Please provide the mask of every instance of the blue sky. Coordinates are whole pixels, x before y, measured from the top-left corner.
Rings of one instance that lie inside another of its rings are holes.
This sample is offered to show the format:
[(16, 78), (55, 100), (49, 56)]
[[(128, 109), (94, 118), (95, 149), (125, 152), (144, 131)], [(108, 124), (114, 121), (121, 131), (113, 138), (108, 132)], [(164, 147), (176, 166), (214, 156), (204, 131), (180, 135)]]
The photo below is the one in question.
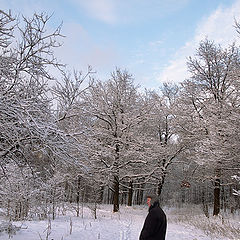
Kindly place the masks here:
[(35, 12), (46, 12), (53, 15), (49, 28), (53, 28), (63, 20), (63, 25), (64, 45), (55, 52), (59, 59), (68, 64), (70, 68), (86, 71), (89, 64), (97, 71), (96, 78), (105, 79), (109, 78), (111, 72), (117, 67), (128, 70), (134, 76), (136, 83), (147, 88), (158, 88), (163, 81), (170, 81), (179, 82), (188, 77), (186, 66), (186, 58), (193, 55), (200, 41), (207, 37), (225, 47), (235, 41), (240, 44), (239, 38), (234, 29), (234, 18), (240, 19), (240, 0), (40, 0), (0, 0), (1, 9), (6, 10), (11, 9), (14, 14), (23, 14), (29, 16)]

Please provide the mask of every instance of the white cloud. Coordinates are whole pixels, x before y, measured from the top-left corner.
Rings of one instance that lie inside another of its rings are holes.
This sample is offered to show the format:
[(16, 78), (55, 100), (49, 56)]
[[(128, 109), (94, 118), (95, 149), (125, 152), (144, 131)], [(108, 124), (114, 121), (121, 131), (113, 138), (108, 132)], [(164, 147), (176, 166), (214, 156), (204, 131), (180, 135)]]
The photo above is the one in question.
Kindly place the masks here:
[[(84, 27), (80, 24), (65, 18), (61, 33), (67, 37), (59, 40), (64, 43), (60, 48), (56, 48), (55, 51), (56, 56), (62, 63), (66, 64), (71, 68), (72, 68), (84, 71), (90, 64), (98, 73), (100, 68), (110, 72), (116, 64), (121, 61), (121, 57), (114, 44), (109, 41), (104, 46), (104, 43), (99, 43), (97, 37), (95, 40)], [(39, 12), (46, 11), (50, 14), (53, 9), (54, 2), (43, 0), (39, 2), (32, 0), (22, 0), (20, 5), (18, 0), (0, 0), (0, 4), (4, 10), (13, 9), (13, 14), (17, 14), (21, 13), (25, 16), (31, 16), (35, 12)], [(94, 15), (94, 11), (99, 13), (98, 17), (105, 21), (114, 22), (115, 20), (114, 11), (114, 0), (71, 0), (83, 4)], [(63, 16), (59, 16), (59, 12), (61, 12), (61, 5), (59, 8), (55, 7), (56, 11), (56, 16), (54, 15), (47, 26), (47, 30), (51, 31), (55, 29), (54, 23), (60, 23)], [(17, 8), (19, 12), (15, 12)]]
[(114, 46), (108, 44), (107, 46), (100, 44), (93, 39), (92, 39), (87, 30), (82, 27), (82, 25), (75, 23), (66, 23), (63, 27), (63, 33), (66, 37), (64, 40), (64, 45), (56, 50), (56, 54), (57, 58), (61, 60), (70, 66), (80, 70), (86, 69), (88, 65), (91, 65), (94, 69), (98, 68), (108, 68), (108, 66), (112, 66), (112, 63), (119, 59), (118, 53)]
[(147, 19), (158, 17), (162, 17), (168, 14), (170, 14), (180, 9), (186, 5), (190, 0), (160, 0), (162, 1), (156, 0), (110, 0), (72, 0), (70, 1), (80, 8), (81, 14), (83, 10), (91, 17), (99, 20), (109, 24), (122, 23), (126, 24), (132, 22), (143, 22)]
[(169, 63), (163, 70), (158, 77), (157, 80), (162, 82), (169, 81), (180, 82), (189, 77), (189, 73), (187, 71), (186, 61), (188, 56), (194, 56), (195, 50), (198, 46), (200, 41), (205, 39), (206, 37), (210, 40), (214, 40), (216, 43), (221, 44), (222, 47), (226, 47), (233, 42), (240, 43), (239, 37), (236, 32), (234, 26), (234, 18), (237, 18), (240, 14), (240, 0), (238, 0), (230, 7), (226, 8), (220, 7), (209, 16), (203, 19), (199, 24), (195, 32), (194, 38), (190, 41), (186, 42), (185, 45), (178, 50), (171, 61)]
[(164, 42), (162, 40), (159, 40), (155, 41), (150, 41), (149, 44), (151, 46), (158, 46), (162, 44)]
[(116, 1), (112, 0), (73, 0), (73, 2), (82, 8), (92, 17), (107, 23), (112, 24), (116, 22), (117, 18), (117, 10)]

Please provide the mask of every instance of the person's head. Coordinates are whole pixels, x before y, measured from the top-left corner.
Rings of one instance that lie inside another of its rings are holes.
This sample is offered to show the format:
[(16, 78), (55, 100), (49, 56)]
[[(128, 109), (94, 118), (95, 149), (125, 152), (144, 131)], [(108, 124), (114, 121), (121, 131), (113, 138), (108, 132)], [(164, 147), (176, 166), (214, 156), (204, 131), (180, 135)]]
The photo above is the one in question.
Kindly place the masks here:
[(152, 198), (148, 196), (147, 199), (147, 204), (150, 208), (151, 204), (151, 200)]
[(152, 194), (151, 195), (147, 195), (147, 204), (149, 207), (154, 205), (154, 203), (159, 205), (159, 200), (157, 196)]

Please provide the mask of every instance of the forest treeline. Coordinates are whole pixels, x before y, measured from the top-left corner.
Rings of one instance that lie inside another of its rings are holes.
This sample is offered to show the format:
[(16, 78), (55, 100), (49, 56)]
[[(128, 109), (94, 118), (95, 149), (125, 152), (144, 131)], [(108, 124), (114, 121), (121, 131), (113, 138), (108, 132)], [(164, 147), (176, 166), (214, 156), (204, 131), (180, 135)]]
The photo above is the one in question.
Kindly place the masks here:
[[(0, 191), (0, 198), (2, 213), (12, 219), (23, 219), (35, 217), (46, 218), (50, 215), (54, 218), (56, 213), (64, 204), (72, 203), (78, 217), (81, 213), (81, 205), (91, 203), (91, 207), (101, 203), (113, 204), (113, 211), (117, 213), (120, 204), (143, 204), (147, 193), (157, 193), (163, 204), (171, 206), (180, 206), (184, 203), (200, 204), (206, 216), (219, 214), (220, 210), (233, 212), (240, 208), (239, 186), (240, 158), (240, 59), (239, 46), (233, 43), (225, 48), (208, 39), (201, 40), (193, 56), (188, 58), (186, 64), (191, 75), (190, 79), (183, 79), (181, 83), (161, 83), (158, 90), (142, 89), (136, 84), (132, 75), (126, 70), (115, 68), (107, 80), (96, 80), (94, 71), (89, 67), (86, 72), (68, 70), (67, 66), (57, 60), (54, 53), (55, 48), (61, 47), (61, 26), (50, 32), (48, 28), (49, 16), (45, 14), (35, 14), (30, 18), (24, 17), (16, 18), (9, 12), (0, 11)], [(236, 31), (240, 31), (240, 25), (235, 22)]]

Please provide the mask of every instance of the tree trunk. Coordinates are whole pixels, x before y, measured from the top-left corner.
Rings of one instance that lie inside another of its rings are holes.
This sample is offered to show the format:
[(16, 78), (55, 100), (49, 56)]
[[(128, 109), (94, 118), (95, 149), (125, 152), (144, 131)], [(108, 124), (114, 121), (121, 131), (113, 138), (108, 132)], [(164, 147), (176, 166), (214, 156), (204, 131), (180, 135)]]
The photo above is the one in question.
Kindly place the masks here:
[(80, 209), (80, 190), (81, 178), (82, 177), (78, 176), (77, 183), (77, 199), (76, 197), (77, 203), (77, 217), (79, 217)]
[(7, 211), (7, 217), (10, 217), (10, 200), (8, 198)]
[(135, 202), (137, 205), (141, 205), (143, 202), (143, 196), (144, 190), (141, 189), (144, 189), (144, 184), (140, 184), (142, 185), (139, 185), (139, 189), (138, 189), (134, 192), (136, 193), (135, 196)]
[(56, 205), (55, 198), (55, 194), (56, 190), (54, 186), (52, 193), (52, 219), (55, 220), (55, 211)]
[(183, 187), (181, 190), (181, 202), (182, 204), (185, 203), (185, 190)]
[(217, 216), (219, 214), (220, 210), (220, 179), (218, 178), (215, 179), (214, 195), (214, 205), (213, 216)]
[(221, 192), (221, 209), (225, 210), (223, 211), (226, 212), (226, 195), (225, 197), (226, 193), (225, 188), (223, 185), (221, 188), (222, 192), (221, 190), (222, 194)]
[(164, 182), (165, 181), (166, 173), (163, 172), (162, 178), (161, 179), (158, 184), (157, 193), (157, 194), (160, 198), (161, 195)]
[(119, 210), (119, 178), (118, 176), (114, 176), (114, 189), (113, 204), (113, 212), (118, 212)]
[(203, 189), (202, 191), (202, 199), (203, 211), (206, 217), (209, 218), (208, 206), (206, 202), (205, 195), (205, 193)]
[(109, 187), (108, 189), (107, 200), (107, 204), (112, 204), (111, 199), (111, 193)]
[(69, 194), (68, 187), (68, 183), (66, 179), (65, 183), (64, 192), (65, 201), (67, 202), (69, 199)]
[(100, 188), (99, 201), (101, 203), (103, 203), (104, 195), (104, 188), (102, 185)]
[(115, 153), (115, 163), (114, 163), (116, 170), (116, 172), (114, 176), (114, 188), (113, 205), (113, 212), (118, 212), (119, 210), (119, 171), (118, 167), (119, 161), (119, 146), (120, 145), (116, 144)]
[(129, 184), (128, 200), (128, 206), (132, 206), (133, 192), (133, 183), (131, 180)]
[(25, 199), (24, 204), (24, 218), (27, 218), (29, 210), (29, 203), (28, 199)]

